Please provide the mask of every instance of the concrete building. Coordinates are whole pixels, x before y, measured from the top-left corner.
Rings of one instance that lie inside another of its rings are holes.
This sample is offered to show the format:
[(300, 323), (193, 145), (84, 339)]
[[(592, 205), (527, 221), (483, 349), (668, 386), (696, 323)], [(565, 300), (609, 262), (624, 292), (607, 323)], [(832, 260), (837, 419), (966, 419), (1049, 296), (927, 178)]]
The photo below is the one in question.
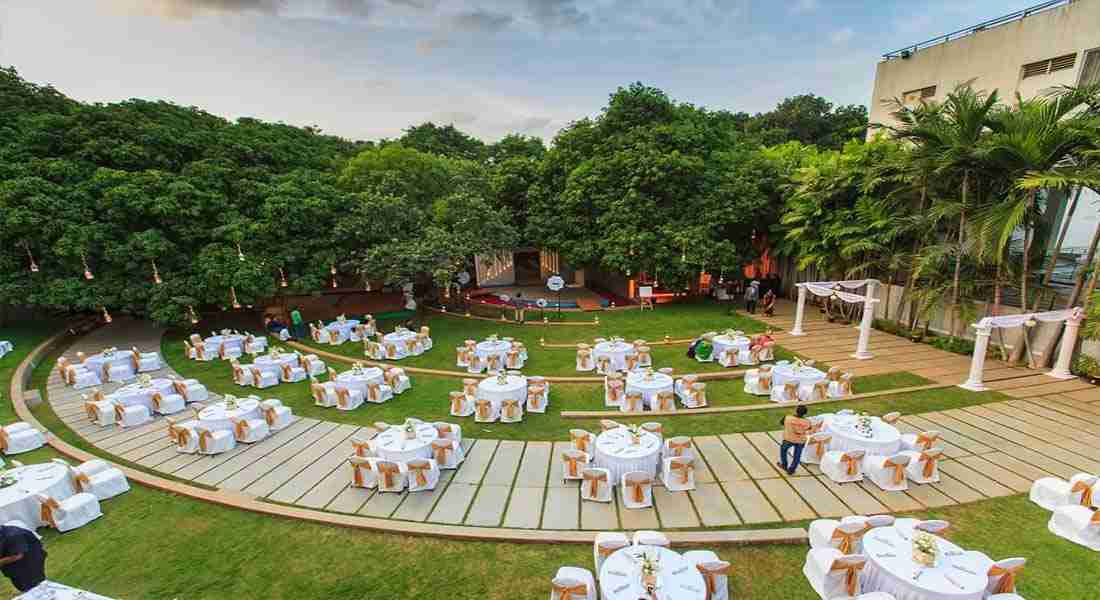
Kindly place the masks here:
[[(870, 107), (870, 123), (890, 124), (895, 99), (907, 104), (941, 100), (957, 85), (969, 82), (976, 90), (997, 91), (1003, 102), (1013, 102), (1017, 94), (1027, 99), (1061, 86), (1100, 83), (1100, 0), (1051, 0), (1024, 10), (1006, 15), (885, 54), (878, 64)], [(1100, 202), (1100, 197), (1086, 189), (1081, 195), (1063, 247), (1069, 249), (1088, 245), (1100, 219), (1096, 209)], [(1062, 205), (1048, 212), (1054, 219), (1054, 231), (1058, 230), (1065, 213), (1066, 197), (1054, 193), (1047, 201)]]

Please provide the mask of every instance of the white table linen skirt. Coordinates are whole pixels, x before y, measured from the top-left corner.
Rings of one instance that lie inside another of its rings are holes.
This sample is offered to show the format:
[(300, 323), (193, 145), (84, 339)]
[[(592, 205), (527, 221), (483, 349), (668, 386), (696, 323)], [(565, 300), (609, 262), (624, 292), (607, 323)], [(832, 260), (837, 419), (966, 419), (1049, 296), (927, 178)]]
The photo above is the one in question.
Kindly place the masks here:
[(40, 523), (41, 509), (35, 494), (44, 494), (60, 502), (76, 494), (66, 467), (55, 463), (44, 463), (10, 469), (7, 473), (18, 478), (17, 483), (5, 488), (0, 488), (0, 523), (17, 519), (34, 528)]
[(635, 371), (627, 374), (625, 388), (626, 393), (642, 393), (646, 405), (651, 407), (655, 405), (657, 395), (663, 391), (672, 392), (674, 387), (674, 381), (672, 377), (663, 373), (654, 373), (652, 379), (647, 380), (643, 371)]
[(608, 469), (611, 473), (610, 484), (619, 485), (623, 474), (634, 471), (643, 471), (656, 478), (658, 463), (660, 459), (661, 440), (654, 434), (646, 431), (642, 434), (639, 445), (632, 445), (630, 434), (626, 428), (621, 427), (598, 434), (595, 446), (595, 466)]
[(603, 600), (635, 600), (648, 597), (643, 585), (639, 567), (636, 557), (643, 553), (648, 556), (658, 555), (660, 562), (657, 597), (663, 600), (706, 600), (706, 584), (700, 572), (686, 559), (678, 553), (670, 549), (652, 546), (629, 546), (615, 552), (605, 560), (598, 576)]
[(360, 375), (350, 371), (346, 371), (337, 375), (336, 381), (350, 389), (357, 389), (365, 394), (370, 383), (380, 384), (384, 383), (384, 377), (382, 369), (376, 367), (364, 368)]
[(283, 365), (298, 366), (298, 360), (296, 355), (292, 354), (281, 354), (276, 357), (268, 355), (257, 356), (254, 362), (248, 365), (241, 365), (245, 368), (256, 368), (265, 373), (273, 373), (281, 378)]
[(438, 433), (432, 424), (424, 423), (417, 426), (415, 430), (416, 435), (415, 439), (407, 439), (403, 426), (395, 426), (381, 433), (375, 438), (377, 455), (384, 459), (396, 462), (407, 462), (414, 459), (431, 457), (431, 442), (438, 438)]
[(854, 428), (856, 417), (852, 416), (839, 417), (835, 415), (826, 419), (824, 430), (832, 435), (829, 449), (845, 451), (863, 450), (867, 455), (876, 456), (890, 456), (900, 451), (901, 447), (900, 433), (897, 428), (884, 422), (879, 417), (872, 417), (872, 427), (873, 437), (868, 438), (856, 432)]
[(625, 342), (602, 342), (595, 345), (592, 352), (594, 362), (601, 357), (606, 357), (610, 359), (611, 368), (616, 371), (622, 371), (626, 369), (626, 364), (625, 359), (627, 355), (631, 355), (635, 353), (633, 345)]
[(713, 338), (714, 356), (717, 358), (724, 350), (732, 349), (738, 351), (750, 349), (751, 340), (746, 337), (732, 337), (725, 335), (720, 335)]
[[(891, 594), (898, 600), (982, 600), (988, 580), (985, 573), (989, 566), (980, 563), (973, 554), (966, 553), (951, 542), (938, 538), (938, 546), (941, 553), (934, 567), (919, 567), (912, 559), (912, 547), (910, 539), (904, 538), (898, 530), (891, 526), (877, 528), (865, 535), (863, 541), (867, 563), (861, 575), (863, 593), (879, 591)], [(921, 575), (914, 580), (914, 574), (919, 570)]]
[(88, 591), (84, 591), (58, 583), (49, 581), (45, 581), (34, 588), (12, 599), (13, 600), (114, 600), (108, 597), (93, 593)]
[(502, 384), (498, 383), (496, 376), (491, 376), (484, 379), (478, 384), (477, 398), (489, 400), (495, 409), (499, 409), (505, 399), (515, 399), (522, 403), (526, 401), (527, 393), (527, 377), (512, 375), (508, 375), (506, 383)]
[(253, 398), (238, 400), (236, 409), (228, 409), (225, 402), (219, 402), (205, 408), (199, 413), (199, 419), (201, 426), (213, 430), (233, 430), (233, 419), (240, 418), (249, 420), (261, 418), (259, 402)]
[(216, 352), (224, 341), (227, 349), (240, 349), (243, 353), (244, 347), (245, 336), (237, 334), (225, 336), (219, 335), (208, 337), (204, 340), (205, 345)]

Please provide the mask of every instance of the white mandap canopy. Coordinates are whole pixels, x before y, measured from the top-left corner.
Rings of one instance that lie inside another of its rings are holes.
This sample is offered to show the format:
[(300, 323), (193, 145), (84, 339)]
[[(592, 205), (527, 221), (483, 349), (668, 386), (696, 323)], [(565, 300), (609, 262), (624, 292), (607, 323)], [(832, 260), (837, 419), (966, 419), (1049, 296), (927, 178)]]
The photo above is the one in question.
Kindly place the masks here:
[[(869, 349), (870, 332), (874, 316), (874, 303), (879, 302), (874, 296), (874, 288), (880, 282), (875, 279), (854, 280), (814, 282), (797, 283), (798, 295), (797, 308), (794, 326), (790, 334), (797, 336), (805, 334), (802, 327), (807, 293), (811, 293), (819, 297), (829, 297), (850, 303), (863, 303), (863, 313), (859, 328), (860, 332), (856, 351), (853, 357), (862, 360), (869, 359), (873, 357)], [(854, 290), (862, 287), (867, 287), (863, 296), (845, 290)]]
[(1061, 379), (1069, 379), (1074, 377), (1069, 369), (1079, 329), (1084, 317), (1083, 310), (1079, 307), (1055, 311), (987, 317), (972, 325), (975, 329), (975, 347), (970, 370), (967, 381), (958, 387), (974, 391), (983, 391), (987, 389), (983, 381), (984, 364), (992, 329), (997, 328), (1010, 328), (1019, 327), (1032, 322), (1065, 322), (1065, 328), (1057, 360), (1049, 375)]

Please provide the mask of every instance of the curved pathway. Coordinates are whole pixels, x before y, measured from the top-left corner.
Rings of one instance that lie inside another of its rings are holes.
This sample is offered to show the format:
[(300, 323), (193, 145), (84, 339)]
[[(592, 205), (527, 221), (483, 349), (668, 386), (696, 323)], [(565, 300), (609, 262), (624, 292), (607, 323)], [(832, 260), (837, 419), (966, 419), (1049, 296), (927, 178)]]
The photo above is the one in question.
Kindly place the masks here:
[[(1100, 472), (1095, 446), (1100, 434), (1100, 390), (1078, 381), (1064, 382), (1028, 371), (1002, 381), (1017, 399), (964, 408), (904, 417), (899, 428), (905, 431), (941, 430), (948, 459), (941, 463), (941, 484), (913, 486), (905, 493), (885, 493), (869, 483), (838, 485), (821, 475), (815, 466), (804, 467), (790, 477), (773, 466), (778, 432), (699, 436), (692, 441), (703, 463), (696, 473), (698, 489), (688, 493), (669, 493), (661, 487), (654, 488), (655, 509), (626, 511), (621, 505), (580, 502), (577, 482), (561, 483), (561, 462), (553, 460), (567, 444), (562, 441), (519, 442), (486, 439), (464, 440), (468, 458), (458, 471), (445, 471), (435, 492), (386, 495), (350, 487), (346, 458), (351, 452), (349, 439), (360, 427), (304, 418), (263, 441), (212, 457), (177, 453), (165, 433), (164, 418), (138, 428), (100, 427), (86, 421), (79, 392), (66, 386), (54, 372), (48, 382), (49, 401), (60, 419), (92, 446), (157, 473), (229, 493), (300, 508), (388, 519), (397, 531), (422, 523), (421, 533), (442, 532), (450, 526), (464, 526), (462, 537), (499, 538), (502, 531), (530, 530), (534, 542), (544, 533), (559, 532), (561, 540), (580, 541), (590, 536), (570, 537), (568, 531), (652, 528), (703, 529), (859, 514), (918, 510), (1025, 492), (1036, 478), (1053, 475), (1065, 478), (1078, 471)], [(147, 323), (120, 320), (77, 341), (65, 353), (95, 352), (106, 346), (159, 348), (162, 331)], [(801, 529), (761, 532), (760, 539), (801, 539)], [(155, 375), (176, 375), (167, 367)]]

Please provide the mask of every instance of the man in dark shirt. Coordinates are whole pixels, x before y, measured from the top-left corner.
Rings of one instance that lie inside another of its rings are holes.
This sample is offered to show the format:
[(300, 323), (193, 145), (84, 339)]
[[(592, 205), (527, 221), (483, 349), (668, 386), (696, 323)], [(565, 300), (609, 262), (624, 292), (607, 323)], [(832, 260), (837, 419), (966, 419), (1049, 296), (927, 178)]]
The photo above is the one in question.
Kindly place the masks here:
[(47, 554), (40, 540), (34, 532), (17, 526), (0, 526), (0, 570), (20, 592), (26, 592), (45, 581), (45, 560)]

